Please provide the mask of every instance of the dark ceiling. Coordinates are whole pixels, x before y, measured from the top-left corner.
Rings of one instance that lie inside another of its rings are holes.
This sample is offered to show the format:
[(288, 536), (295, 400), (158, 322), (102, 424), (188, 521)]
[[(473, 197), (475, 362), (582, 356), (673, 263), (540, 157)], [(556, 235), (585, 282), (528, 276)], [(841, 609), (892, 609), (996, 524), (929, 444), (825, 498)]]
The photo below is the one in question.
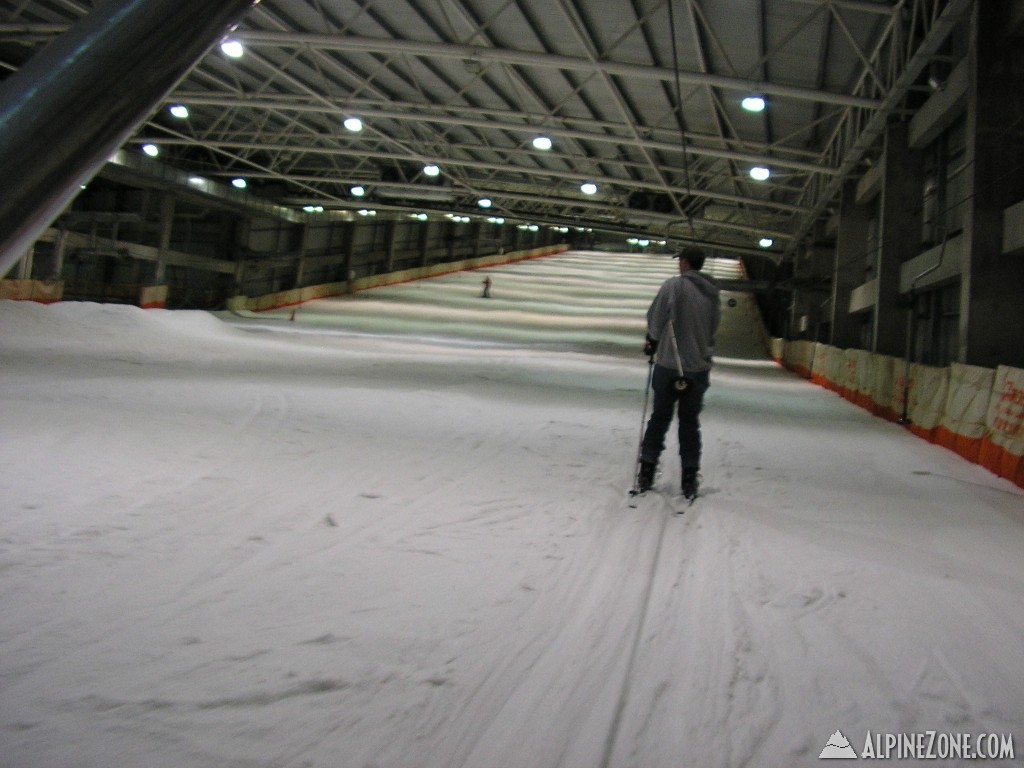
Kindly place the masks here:
[[(262, 0), (234, 30), (245, 54), (233, 59), (215, 45), (128, 143), (133, 151), (152, 141), (167, 165), (220, 182), (244, 176), (252, 194), (289, 207), (322, 206), (326, 209), (429, 210), (504, 217), (511, 221), (589, 227), (677, 241), (696, 240), (733, 253), (791, 254), (829, 215), (845, 180), (860, 176), (877, 152), (882, 127), (925, 100), (929, 77), (941, 76), (950, 59), (949, 34), (971, 8), (971, 0)], [(0, 0), (0, 73), (14, 73), (33, 53), (97, 5), (84, 0)], [(764, 111), (745, 111), (740, 102), (750, 94), (764, 97)], [(362, 131), (349, 131), (343, 123), (350, 116), (362, 120)], [(425, 164), (436, 164), (442, 173), (433, 179), (423, 175)], [(537, 136), (550, 137), (551, 149), (534, 148)], [(187, 106), (188, 118), (173, 117), (168, 108)], [(767, 180), (751, 178), (755, 166), (769, 170)], [(593, 195), (580, 190), (587, 182), (597, 186)]]

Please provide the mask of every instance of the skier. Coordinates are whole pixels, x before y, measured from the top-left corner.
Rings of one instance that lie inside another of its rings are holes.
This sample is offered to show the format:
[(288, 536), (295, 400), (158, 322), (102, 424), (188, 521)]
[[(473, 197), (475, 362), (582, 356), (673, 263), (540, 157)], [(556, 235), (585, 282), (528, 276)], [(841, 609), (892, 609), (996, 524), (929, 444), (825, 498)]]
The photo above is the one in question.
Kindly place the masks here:
[(705, 261), (704, 250), (690, 245), (675, 255), (679, 260), (679, 275), (664, 282), (649, 308), (647, 315), (647, 334), (644, 351), (654, 362), (652, 381), (654, 400), (651, 416), (641, 443), (638, 488), (642, 493), (652, 487), (658, 463), (673, 416), (674, 406), (678, 405), (678, 434), (682, 473), (682, 493), (688, 499), (694, 499), (698, 492), (698, 475), (702, 449), (699, 416), (708, 387), (715, 337), (721, 318), (718, 287), (699, 272)]
[(490, 298), (491, 296), (490, 292), (492, 283), (490, 276), (486, 276), (483, 282), (483, 289), (482, 298)]

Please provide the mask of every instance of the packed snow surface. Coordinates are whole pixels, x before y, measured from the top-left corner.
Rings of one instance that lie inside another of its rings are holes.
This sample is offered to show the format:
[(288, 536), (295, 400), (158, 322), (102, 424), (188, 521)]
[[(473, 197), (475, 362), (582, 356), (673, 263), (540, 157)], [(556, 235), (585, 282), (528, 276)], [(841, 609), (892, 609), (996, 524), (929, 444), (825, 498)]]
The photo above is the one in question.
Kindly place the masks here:
[[(1011, 734), (1019, 760), (1024, 746), (1024, 493), (994, 475), (869, 414), (765, 360), (749, 296), (728, 307), (704, 416), (703, 496), (677, 518), (678, 469), (673, 432), (655, 495), (629, 499), (648, 367), (640, 352), (647, 304), (676, 263), (662, 257), (579, 253), (382, 289), (251, 317), (68, 303), (48, 306), (0, 301), (0, 763), (3, 768), (653, 768), (816, 765), (826, 745), (863, 750), (870, 733)], [(493, 277), (492, 300), (479, 297), (485, 273)]]

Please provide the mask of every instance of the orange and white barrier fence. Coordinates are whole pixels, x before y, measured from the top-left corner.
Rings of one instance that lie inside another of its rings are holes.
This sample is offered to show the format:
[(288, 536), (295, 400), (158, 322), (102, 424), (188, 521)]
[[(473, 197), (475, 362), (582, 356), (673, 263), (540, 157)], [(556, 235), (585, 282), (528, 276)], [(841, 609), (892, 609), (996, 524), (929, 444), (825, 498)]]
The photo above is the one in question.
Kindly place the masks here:
[(48, 281), (32, 279), (1, 279), (0, 284), (0, 300), (6, 300), (33, 301), (41, 303), (54, 303), (62, 300), (64, 287), (63, 281), (59, 280)]
[(1010, 479), (1024, 488), (1024, 369), (1001, 366), (996, 370), (992, 394), (986, 418), (987, 433), (982, 441), (979, 453), (979, 463), (998, 475)]
[(1024, 369), (1002, 366), (995, 370), (955, 363), (945, 368), (911, 364), (908, 378), (904, 360), (860, 350), (844, 350), (814, 342), (771, 339), (771, 351), (776, 361), (814, 383), (834, 391), (878, 416), (895, 421), (901, 419), (905, 411), (914, 434), (949, 449), (1022, 487), (1024, 482)]

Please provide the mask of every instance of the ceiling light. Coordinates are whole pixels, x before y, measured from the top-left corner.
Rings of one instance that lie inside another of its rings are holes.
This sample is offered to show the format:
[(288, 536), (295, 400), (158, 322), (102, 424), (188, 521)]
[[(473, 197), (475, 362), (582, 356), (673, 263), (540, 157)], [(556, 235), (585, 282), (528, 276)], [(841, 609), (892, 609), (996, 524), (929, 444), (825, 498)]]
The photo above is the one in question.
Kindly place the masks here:
[(169, 109), (170, 114), (176, 118), (181, 119), (185, 119), (189, 117), (189, 111), (187, 107), (183, 105), (178, 104), (176, 105), (172, 105)]
[(240, 189), (244, 189), (247, 187), (247, 183), (245, 179), (241, 178), (234, 178), (231, 183), (235, 188)]
[(142, 146), (142, 151), (147, 155), (151, 157), (157, 157), (159, 154), (159, 148), (155, 145), (150, 143)]
[(547, 151), (551, 149), (553, 145), (551, 138), (541, 135), (543, 136), (538, 136), (533, 139), (532, 143), (535, 148), (542, 151)]
[(363, 130), (363, 124), (360, 118), (356, 117), (349, 117), (344, 120), (343, 124), (346, 129), (352, 132), (359, 132)]
[(762, 248), (770, 248), (774, 243), (773, 238), (764, 237), (759, 240), (759, 246)]
[(357, 197), (361, 197), (365, 195), (366, 191), (364, 187), (359, 185), (351, 187), (350, 192), (353, 196)]
[(493, 203), (489, 198), (482, 198), (478, 200), (478, 206), (482, 208), (490, 208)]
[(241, 58), (244, 54), (244, 47), (239, 41), (232, 39), (222, 42), (221, 47), (222, 52), (227, 56), (231, 58)]
[(433, 164), (428, 164), (423, 167), (423, 172), (425, 176), (432, 177), (437, 177), (441, 173), (440, 169), (437, 165)]
[(498, 225), (504, 224), (505, 222), (504, 218), (500, 217), (490, 217), (486, 220), (490, 223)]
[(766, 167), (760, 166), (752, 167), (749, 172), (750, 177), (758, 181), (766, 181), (770, 176), (770, 170)]
[(377, 212), (374, 210), (364, 209), (360, 209), (358, 212), (359, 215), (364, 216), (376, 216)]
[(591, 182), (583, 183), (580, 188), (581, 192), (587, 195), (593, 195), (597, 193), (598, 189), (597, 185)]
[(745, 97), (741, 102), (741, 105), (744, 110), (751, 112), (760, 112), (764, 110), (766, 106), (765, 100), (762, 96), (753, 95)]

